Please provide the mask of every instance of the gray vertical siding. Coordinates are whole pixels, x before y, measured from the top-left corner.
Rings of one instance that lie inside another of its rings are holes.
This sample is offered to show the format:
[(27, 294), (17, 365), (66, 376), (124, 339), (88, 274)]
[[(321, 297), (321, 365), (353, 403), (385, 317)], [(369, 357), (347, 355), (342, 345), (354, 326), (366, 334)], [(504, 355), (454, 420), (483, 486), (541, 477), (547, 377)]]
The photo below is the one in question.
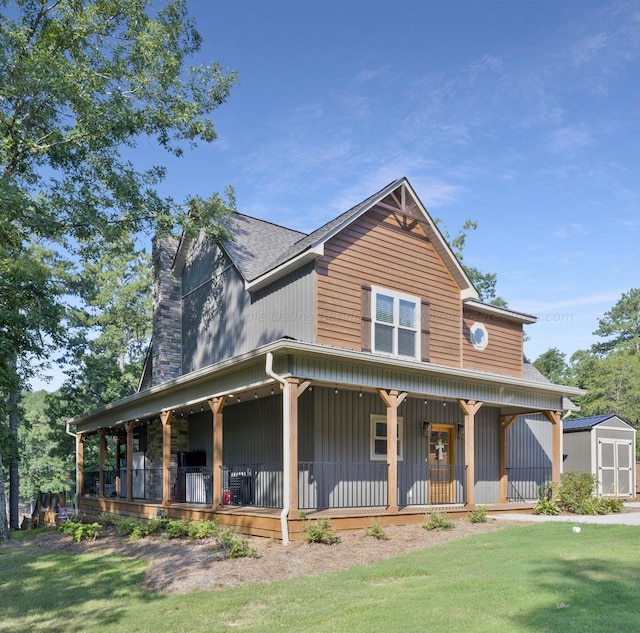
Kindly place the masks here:
[(500, 473), (499, 450), (499, 437), (500, 431), (499, 410), (489, 407), (481, 407), (475, 417), (475, 429), (474, 433), (475, 449), (475, 502), (479, 504), (495, 502), (499, 501), (499, 483)]
[(566, 457), (563, 464), (563, 471), (568, 472), (595, 472), (595, 464), (592, 464), (591, 441), (591, 433), (587, 430), (563, 434), (563, 442), (564, 448), (563, 452)]
[(251, 294), (245, 290), (244, 281), (225, 255), (218, 251), (205, 250), (185, 267), (183, 274), (183, 371), (186, 373), (245, 352), (285, 336), (308, 342), (313, 340), (314, 323), (313, 319), (314, 309), (313, 265), (308, 265), (279, 280), (266, 288)]

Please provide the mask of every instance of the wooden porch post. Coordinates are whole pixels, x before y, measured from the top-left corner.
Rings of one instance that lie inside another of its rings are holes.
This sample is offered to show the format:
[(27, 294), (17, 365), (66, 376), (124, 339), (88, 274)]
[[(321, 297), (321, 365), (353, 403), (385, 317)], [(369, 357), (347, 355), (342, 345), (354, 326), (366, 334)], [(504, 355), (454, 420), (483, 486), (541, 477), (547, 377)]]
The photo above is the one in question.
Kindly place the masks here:
[(386, 391), (382, 389), (378, 389), (379, 394), (386, 406), (387, 438), (388, 489), (387, 496), (387, 512), (394, 513), (398, 511), (398, 496), (397, 492), (398, 482), (397, 470), (398, 422), (397, 410), (408, 394), (407, 392), (400, 392), (397, 390)]
[(170, 410), (160, 412), (160, 419), (162, 426), (162, 506), (170, 505), (171, 501), (170, 478), (170, 465), (171, 445), (171, 422), (173, 412)]
[(562, 430), (561, 411), (554, 411), (546, 410), (541, 412), (552, 424), (552, 482), (557, 485), (560, 483), (561, 475), (561, 465), (562, 461), (561, 457), (562, 435)]
[(465, 450), (466, 482), (466, 507), (475, 507), (475, 496), (474, 492), (475, 478), (475, 451), (474, 432), (475, 414), (479, 410), (483, 403), (472, 400), (467, 401), (459, 399), (458, 403), (464, 414)]
[(84, 436), (81, 434), (77, 434), (76, 437), (76, 497), (78, 500), (77, 505), (77, 509), (79, 509), (79, 497), (83, 494), (84, 482)]
[(126, 500), (132, 503), (133, 499), (133, 428), (136, 421), (129, 421), (124, 424), (127, 433), (126, 440)]
[(99, 432), (99, 479), (98, 496), (100, 499), (104, 498), (104, 475), (105, 457), (106, 445), (105, 428), (100, 428), (98, 434)]
[(222, 477), (223, 455), (223, 410), (227, 397), (225, 394), (224, 396), (216, 397), (208, 401), (210, 407), (213, 415), (213, 435), (212, 458), (212, 501), (214, 509), (222, 505)]
[(507, 457), (507, 431), (519, 415), (515, 414), (513, 415), (506, 415), (500, 417), (500, 473), (500, 480), (499, 501), (502, 503), (507, 503), (508, 499), (508, 481), (506, 469)]
[(290, 428), (288, 445), (289, 453), (289, 505), (290, 515), (298, 513), (299, 501), (298, 462), (299, 458), (298, 433), (298, 400), (301, 395), (311, 384), (309, 380), (301, 382), (299, 378), (293, 378), (291, 377), (286, 379), (289, 385), (290, 396), (289, 403), (289, 420)]

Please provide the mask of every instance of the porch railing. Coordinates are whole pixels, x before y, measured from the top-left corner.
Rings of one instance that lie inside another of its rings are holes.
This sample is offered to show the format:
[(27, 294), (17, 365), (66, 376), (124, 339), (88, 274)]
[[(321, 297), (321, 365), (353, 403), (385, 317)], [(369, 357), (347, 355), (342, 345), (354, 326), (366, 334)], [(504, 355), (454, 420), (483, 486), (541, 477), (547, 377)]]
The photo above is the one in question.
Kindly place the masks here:
[(445, 505), (464, 504), (466, 500), (466, 465), (458, 465), (414, 464), (401, 462), (398, 466), (398, 502), (400, 506), (419, 505)]
[(387, 496), (388, 464), (384, 462), (351, 463), (347, 462), (299, 462), (299, 509), (350, 508), (387, 506)]
[(506, 468), (507, 479), (508, 483), (508, 492), (507, 497), (509, 502), (522, 503), (536, 501), (538, 497), (539, 490), (541, 485), (551, 480), (552, 476), (552, 468), (546, 466), (542, 467), (530, 467)]
[(223, 505), (253, 506), (267, 508), (283, 508), (283, 463), (246, 463), (246, 464), (221, 465), (222, 475), (222, 497)]
[[(206, 504), (211, 505), (213, 501), (213, 494), (212, 467), (172, 467), (170, 470), (171, 492), (171, 501), (175, 503), (183, 503)], [(161, 472), (160, 475), (160, 499), (162, 496), (162, 489)]]

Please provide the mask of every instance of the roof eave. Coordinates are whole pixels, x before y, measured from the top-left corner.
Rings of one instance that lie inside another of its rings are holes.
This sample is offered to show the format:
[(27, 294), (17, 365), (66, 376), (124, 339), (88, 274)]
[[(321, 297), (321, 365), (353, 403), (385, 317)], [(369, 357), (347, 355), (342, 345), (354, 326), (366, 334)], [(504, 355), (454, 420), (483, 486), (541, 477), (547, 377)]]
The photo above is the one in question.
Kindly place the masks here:
[(314, 246), (310, 248), (272, 270), (260, 276), (253, 280), (245, 280), (245, 289), (248, 291), (255, 291), (263, 288), (278, 280), (308, 263), (324, 255), (324, 243)]
[(484, 314), (496, 316), (501, 318), (520, 322), (524, 324), (532, 324), (537, 322), (537, 317), (523, 313), (485, 303), (475, 300), (467, 300), (464, 306)]

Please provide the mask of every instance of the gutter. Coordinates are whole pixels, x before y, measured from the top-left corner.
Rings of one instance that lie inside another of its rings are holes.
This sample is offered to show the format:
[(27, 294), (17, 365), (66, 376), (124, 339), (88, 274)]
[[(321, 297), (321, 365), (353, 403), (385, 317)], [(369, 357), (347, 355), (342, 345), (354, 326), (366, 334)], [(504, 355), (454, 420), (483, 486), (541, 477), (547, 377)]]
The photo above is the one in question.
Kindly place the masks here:
[(290, 542), (289, 538), (287, 518), (290, 510), (290, 455), (288, 446), (290, 433), (290, 385), (284, 378), (273, 371), (273, 356), (272, 352), (267, 352), (266, 357), (266, 365), (265, 370), (268, 375), (280, 383), (283, 387), (283, 506), (280, 517), (283, 544), (287, 546)]

